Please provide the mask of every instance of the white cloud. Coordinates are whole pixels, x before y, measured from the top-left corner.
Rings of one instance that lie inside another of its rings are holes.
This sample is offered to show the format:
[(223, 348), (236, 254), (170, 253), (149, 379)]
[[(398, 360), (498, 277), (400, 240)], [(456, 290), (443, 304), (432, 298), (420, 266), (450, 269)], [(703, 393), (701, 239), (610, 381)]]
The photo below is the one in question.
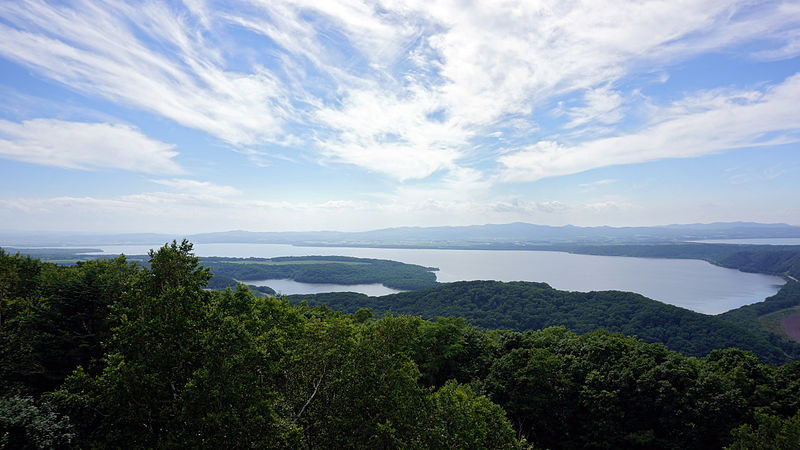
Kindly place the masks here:
[(12, 25), (0, 24), (0, 34), (4, 35), (0, 54), (76, 90), (91, 95), (97, 95), (158, 114), (186, 126), (208, 132), (232, 144), (239, 145), (268, 142), (280, 134), (282, 121), (291, 107), (274, 75), (266, 69), (255, 67), (248, 74), (225, 70), (223, 56), (205, 41), (202, 27), (193, 24), (189, 16), (178, 14), (162, 3), (131, 4), (112, 0), (101, 4), (88, 1), (76, 1), (74, 7), (47, 4), (41, 1), (0, 3), (0, 16)]
[(631, 203), (623, 201), (603, 200), (604, 201), (599, 201), (587, 203), (581, 206), (585, 209), (595, 213), (600, 212), (611, 210), (617, 210), (630, 208), (632, 206)]
[(687, 158), (711, 154), (730, 149), (799, 141), (800, 117), (797, 113), (797, 106), (800, 102), (800, 73), (758, 95), (733, 93), (703, 98), (703, 102), (692, 99), (681, 102), (681, 106), (664, 109), (665, 119), (635, 133), (594, 140), (571, 146), (565, 146), (553, 141), (541, 141), (516, 152), (501, 156), (498, 160), (504, 167), (501, 178), (506, 181), (533, 181), (544, 178), (570, 174), (612, 165), (639, 163), (667, 158)]
[(379, 67), (393, 63), (398, 54), (404, 49), (407, 40), (416, 36), (418, 32), (399, 9), (388, 8), (394, 14), (386, 14), (383, 6), (378, 2), (357, 0), (353, 1), (330, 0), (322, 2), (314, 0), (294, 0), (290, 1), (258, 0), (257, 3), (267, 10), (274, 10), (278, 4), (285, 11), (289, 9), (293, 10), (295, 22), (299, 20), (302, 13), (314, 12), (333, 22), (335, 27), (347, 37), (349, 44), (358, 49), (361, 54), (365, 55), (372, 64)]
[(562, 200), (544, 197), (537, 199), (526, 197), (490, 198), (438, 198), (434, 196), (400, 196), (363, 200), (338, 199), (317, 202), (265, 201), (234, 197), (213, 198), (181, 192), (146, 192), (136, 194), (108, 197), (61, 196), (57, 197), (0, 199), (0, 223), (5, 223), (5, 230), (156, 232), (181, 234), (238, 229), (257, 231), (349, 230), (354, 231), (396, 226), (469, 225), (483, 223), (506, 223), (518, 221), (551, 225), (573, 224), (586, 226), (603, 225), (623, 226), (743, 220), (756, 216), (770, 222), (797, 223), (798, 208), (788, 208), (790, 193), (766, 199), (761, 196), (743, 196), (713, 204), (703, 197), (688, 201), (670, 197), (640, 202), (623, 197), (611, 196), (581, 200)]
[(434, 200), (442, 203), (457, 204), (473, 204), (477, 202), (485, 202), (490, 196), (491, 182), (479, 171), (471, 168), (455, 167), (439, 178), (434, 180), (426, 180), (417, 184), (400, 186), (392, 194), (380, 196), (393, 204), (429, 204)]
[(579, 184), (579, 187), (585, 192), (593, 191), (602, 186), (610, 185), (611, 184), (616, 183), (617, 180), (611, 179), (602, 179), (589, 183), (585, 183)]
[(425, 93), (412, 93), (405, 99), (372, 91), (351, 91), (341, 108), (325, 108), (317, 111), (317, 118), (331, 130), (332, 135), (320, 140), (320, 146), (328, 157), (389, 175), (401, 180), (427, 177), (438, 170), (453, 167), (461, 153), (458, 149), (467, 143), (467, 134), (452, 123), (427, 120), (427, 116), (435, 111), (437, 106), (431, 98), (425, 98)]
[(241, 195), (241, 191), (233, 187), (217, 185), (210, 182), (204, 182), (190, 179), (180, 178), (174, 178), (172, 179), (153, 179), (152, 182), (173, 188), (178, 191), (194, 195), (200, 195), (216, 197), (228, 197)]
[(604, 124), (612, 124), (621, 121), (624, 116), (620, 108), (623, 102), (622, 97), (619, 92), (613, 90), (608, 87), (599, 88), (587, 90), (584, 95), (585, 106), (571, 108), (566, 111), (566, 115), (571, 119), (565, 126), (565, 128), (574, 128), (592, 122), (598, 122)]
[(758, 60), (771, 61), (789, 59), (800, 55), (800, 32), (797, 32), (781, 47), (777, 49), (772, 49), (755, 52), (751, 55)]
[(496, 211), (502, 213), (513, 213), (527, 215), (535, 213), (556, 214), (562, 213), (567, 211), (571, 208), (562, 202), (558, 201), (532, 201), (515, 198), (510, 200), (496, 202), (491, 207)]
[(48, 166), (85, 170), (110, 168), (149, 173), (181, 173), (182, 169), (172, 160), (177, 154), (173, 149), (173, 145), (151, 139), (133, 127), (119, 124), (71, 122), (49, 119), (37, 119), (16, 123), (0, 119), (0, 157)]
[(764, 168), (755, 168), (747, 166), (727, 169), (725, 171), (728, 180), (733, 184), (741, 184), (762, 181), (772, 180), (791, 173), (796, 172), (800, 169), (800, 165), (796, 164), (786, 164), (783, 163)]
[[(235, 229), (264, 230), (309, 230), (332, 229), (365, 230), (393, 226), (460, 224), (530, 220), (549, 222), (548, 218), (563, 215), (569, 208), (559, 202), (521, 203), (513, 204), (488, 200), (476, 201), (468, 199), (441, 199), (433, 197), (397, 197), (366, 201), (334, 200), (315, 202), (263, 201), (237, 198), (210, 198), (206, 196), (183, 193), (147, 192), (107, 198), (62, 196), (49, 198), (24, 198), (0, 201), (0, 220), (25, 213), (21, 219), (28, 222), (25, 226), (41, 230), (53, 225), (60, 231), (80, 230), (85, 231), (113, 230), (121, 231), (186, 233)], [(14, 223), (21, 223), (19, 218)]]
[[(746, 2), (684, 1), (626, 2), (571, 2), (551, 1), (539, 2), (477, 3), (468, 8), (457, 2), (417, 2), (412, 5), (444, 29), (427, 40), (441, 60), (439, 72), (445, 81), (437, 89), (450, 113), (462, 121), (479, 124), (489, 124), (508, 114), (524, 114), (534, 110), (538, 102), (567, 92), (604, 86), (623, 76), (637, 63), (662, 65), (697, 53), (691, 48), (698, 46), (704, 50), (755, 36), (754, 31), (738, 27), (730, 15)], [(712, 25), (722, 29), (728, 41), (705, 43), (710, 38), (702, 32)], [(762, 23), (756, 28), (765, 35), (772, 34)], [(765, 15), (770, 15), (774, 8), (765, 8)]]
[[(371, 83), (341, 81), (344, 102), (323, 109), (318, 116), (335, 133), (323, 146), (342, 160), (404, 178), (420, 178), (432, 174), (436, 167), (456, 167), (472, 150), (468, 147), (472, 137), (493, 133), (495, 129), (536, 111), (549, 99), (574, 91), (585, 92), (585, 106), (568, 109), (566, 129), (593, 124), (615, 124), (623, 119), (623, 95), (609, 86), (635, 70), (653, 71), (703, 52), (726, 48), (746, 40), (771, 38), (780, 43), (789, 41), (785, 31), (800, 24), (799, 16), (787, 16), (779, 4), (748, 11), (747, 2), (688, 1), (598, 2), (475, 3), (467, 7), (456, 1), (410, 1), (385, 4), (382, 16), (371, 18), (381, 26), (397, 25), (397, 33), (377, 33), (388, 41), (405, 38), (410, 47), (409, 60), (419, 70), (405, 72), (403, 77), (374, 77)], [(399, 146), (383, 137), (388, 134), (416, 140), (415, 145)], [(404, 32), (410, 23), (424, 23), (424, 36)], [(366, 154), (377, 154), (379, 159), (397, 158), (398, 164), (378, 164)], [(410, 155), (410, 160), (427, 159), (432, 164), (410, 165), (404, 155)], [(442, 132), (427, 140), (417, 136), (429, 136), (432, 127)], [(439, 111), (435, 122), (426, 114)], [(343, 15), (341, 23), (349, 23), (349, 15)], [(382, 121), (386, 126), (371, 126)]]
[[(564, 126), (581, 136), (580, 127), (620, 123), (624, 116), (621, 78), (642, 72), (663, 74), (668, 66), (705, 52), (725, 50), (744, 42), (760, 42), (755, 58), (778, 59), (797, 54), (797, 2), (770, 2), (754, 7), (750, 0), (657, 0), (645, 2), (612, 1), (463, 2), (454, 0), (346, 1), (243, 0), (238, 2), (186, 0), (179, 4), (79, 0), (55, 4), (33, 0), (0, 3), (1, 55), (82, 93), (141, 109), (210, 134), (240, 149), (263, 155), (272, 144), (305, 150), (301, 144), (316, 144), (322, 162), (339, 161), (403, 180), (424, 178), (440, 171), (460, 170), (474, 161), (475, 139), (525, 123), (524, 132), (536, 133), (536, 115), (550, 101), (566, 94), (584, 93), (584, 105), (566, 110)], [(237, 39), (244, 30), (268, 38), (254, 43), (249, 35), (240, 48)], [(524, 152), (500, 160), (513, 166), (524, 165)], [(526, 154), (542, 156), (539, 146), (532, 146)]]

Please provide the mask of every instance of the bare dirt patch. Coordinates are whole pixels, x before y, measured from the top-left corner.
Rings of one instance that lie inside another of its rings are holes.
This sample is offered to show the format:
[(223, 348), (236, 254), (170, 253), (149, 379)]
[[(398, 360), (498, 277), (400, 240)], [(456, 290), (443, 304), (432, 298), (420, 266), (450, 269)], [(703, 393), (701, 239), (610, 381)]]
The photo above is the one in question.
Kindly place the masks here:
[(781, 327), (784, 333), (792, 339), (800, 343), (800, 313), (797, 313), (786, 317), (781, 320)]

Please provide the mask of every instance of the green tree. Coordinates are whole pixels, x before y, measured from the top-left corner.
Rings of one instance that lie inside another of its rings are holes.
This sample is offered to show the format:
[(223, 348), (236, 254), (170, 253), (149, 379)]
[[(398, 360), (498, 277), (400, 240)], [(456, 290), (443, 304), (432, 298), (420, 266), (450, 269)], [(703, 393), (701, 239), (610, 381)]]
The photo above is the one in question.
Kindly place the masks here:
[(260, 447), (280, 446), (294, 435), (293, 427), (280, 422), (273, 410), (270, 383), (264, 377), (274, 359), (280, 359), (269, 346), (260, 347), (256, 345), (274, 325), (266, 321), (268, 306), (258, 302), (247, 289), (219, 296), (203, 288), (211, 275), (191, 252), (191, 245), (185, 241), (179, 245), (174, 242), (150, 253), (150, 268), (139, 271), (131, 287), (112, 307), (112, 316), (116, 325), (104, 359), (102, 372), (94, 376), (79, 368), (66, 382), (61, 401), (79, 421), (85, 446), (158, 447), (228, 447), (243, 443)]
[(41, 449), (68, 448), (75, 437), (69, 418), (57, 413), (48, 401), (36, 402), (31, 396), (13, 396), (0, 398), (0, 449)]
[(419, 446), (421, 420), (423, 416), (425, 391), (418, 383), (419, 372), (410, 355), (416, 340), (420, 319), (400, 316), (387, 318), (357, 326), (348, 318), (335, 317), (319, 322), (310, 322), (304, 337), (299, 344), (296, 363), (292, 373), (296, 375), (291, 392), (300, 392), (292, 409), (303, 426), (307, 444), (311, 448), (325, 447), (334, 448), (390, 448)]
[(425, 447), (435, 449), (506, 449), (521, 448), (515, 437), (514, 431), (502, 408), (485, 397), (477, 395), (468, 387), (451, 380), (429, 397), (429, 419), (426, 423)]
[(795, 450), (800, 449), (800, 411), (792, 417), (785, 419), (765, 414), (756, 414), (756, 423), (755, 427), (749, 424), (743, 425), (733, 431), (734, 442), (727, 448), (733, 450), (769, 449), (782, 450)]
[(517, 348), (495, 360), (483, 384), (483, 388), (492, 400), (503, 406), (513, 421), (514, 425), (528, 440), (545, 444), (558, 442), (568, 432), (565, 428), (573, 408), (575, 389), (564, 373), (563, 361), (548, 350), (535, 348)]

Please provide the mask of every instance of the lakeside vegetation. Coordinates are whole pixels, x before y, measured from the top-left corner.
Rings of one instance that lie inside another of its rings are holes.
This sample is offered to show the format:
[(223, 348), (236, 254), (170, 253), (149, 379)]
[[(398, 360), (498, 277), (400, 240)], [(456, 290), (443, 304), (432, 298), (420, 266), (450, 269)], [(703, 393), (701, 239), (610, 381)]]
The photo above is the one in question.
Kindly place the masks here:
[(721, 316), (706, 315), (656, 301), (634, 293), (617, 291), (587, 292), (572, 292), (556, 290), (544, 283), (522, 282), (471, 281), (442, 284), (433, 288), (378, 297), (370, 297), (363, 294), (343, 292), (287, 296), (294, 303), (305, 302), (311, 305), (326, 305), (336, 311), (353, 313), (362, 308), (370, 308), (375, 315), (394, 314), (418, 315), (427, 319), (456, 316), (465, 318), (469, 323), (488, 329), (508, 329), (518, 331), (536, 330), (552, 326), (563, 326), (577, 334), (602, 329), (638, 337), (646, 342), (662, 343), (669, 348), (691, 356), (704, 356), (714, 349), (734, 347), (754, 352), (762, 361), (776, 363), (791, 361), (800, 358), (800, 345), (764, 329), (758, 320), (760, 316), (772, 311), (800, 305), (800, 283), (790, 282), (777, 294), (766, 301), (738, 309)]
[(151, 253), (147, 267), (119, 258), (89, 261), (68, 268), (0, 252), (0, 444), (8, 448), (188, 448), (262, 448), (423, 447), (440, 448), (471, 445), (488, 448), (521, 447), (503, 410), (468, 386), (452, 382), (433, 390), (418, 382), (419, 369), (396, 338), (402, 337), (402, 323), (389, 321), (358, 325), (350, 318), (314, 309), (294, 307), (282, 299), (255, 297), (246, 287), (218, 292), (205, 289), (212, 274), (190, 253), (192, 245), (174, 243)]
[(800, 282), (789, 280), (775, 295), (768, 298), (764, 301), (741, 307), (724, 313), (718, 316), (722, 319), (746, 328), (752, 332), (759, 334), (771, 342), (778, 344), (789, 341), (789, 337), (784, 334), (779, 324), (774, 323), (774, 319), (788, 315), (797, 311), (800, 306)]
[(547, 448), (745, 448), (792, 440), (800, 430), (800, 362), (777, 366), (762, 364), (753, 354), (737, 349), (714, 350), (702, 358), (687, 357), (667, 348), (603, 330), (578, 335), (561, 327), (521, 332), (487, 330), (470, 325), (462, 318), (442, 318), (432, 321), (404, 315), (376, 318), (364, 309), (345, 315), (324, 306), (294, 305), (280, 298), (258, 298), (243, 286), (222, 292), (205, 290), (211, 274), (191, 253), (191, 244), (171, 244), (152, 253), (147, 268), (122, 258), (88, 261), (68, 268), (0, 252), (0, 441), (7, 448), (168, 448), (172, 447), (391, 448), (521, 448), (530, 445)]

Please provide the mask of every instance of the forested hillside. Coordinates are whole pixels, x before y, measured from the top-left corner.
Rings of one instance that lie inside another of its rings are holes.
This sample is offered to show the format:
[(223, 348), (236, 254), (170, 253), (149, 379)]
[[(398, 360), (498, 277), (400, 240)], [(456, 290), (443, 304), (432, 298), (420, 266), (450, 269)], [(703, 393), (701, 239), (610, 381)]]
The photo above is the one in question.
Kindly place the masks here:
[(784, 345), (788, 338), (780, 327), (779, 323), (772, 324), (768, 323), (770, 318), (779, 319), (791, 314), (800, 313), (800, 282), (790, 280), (779, 292), (761, 302), (743, 306), (719, 315), (722, 319), (746, 328), (755, 333), (760, 334), (770, 341), (777, 345)]
[(190, 243), (173, 243), (151, 253), (147, 268), (121, 258), (85, 262), (68, 268), (0, 252), (0, 447), (15, 448), (519, 448), (531, 445), (541, 448), (763, 448), (789, 442), (800, 432), (800, 364), (764, 365), (752, 354), (738, 349), (716, 350), (701, 358), (686, 357), (665, 347), (601, 330), (579, 335), (560, 327), (524, 332), (486, 330), (470, 325), (461, 317), (430, 321), (404, 315), (376, 318), (365, 308), (350, 315), (270, 297), (256, 297), (246, 287), (218, 292), (205, 289), (211, 274), (191, 253)]
[[(370, 308), (377, 316), (387, 313), (417, 315), (428, 318), (459, 316), (480, 327), (507, 329), (519, 331), (536, 330), (551, 326), (563, 326), (572, 331), (580, 333), (603, 329), (638, 337), (647, 342), (659, 342), (686, 355), (703, 356), (715, 349), (734, 347), (752, 351), (766, 362), (785, 362), (800, 358), (800, 344), (778, 339), (771, 340), (757, 330), (713, 316), (706, 315), (652, 300), (635, 293), (615, 291), (589, 292), (572, 292), (555, 290), (545, 283), (521, 282), (471, 281), (444, 284), (433, 288), (378, 297), (371, 297), (355, 293), (328, 293), (312, 295), (296, 295), (287, 297), (294, 302), (305, 301), (312, 305), (324, 304), (337, 311), (354, 312), (361, 308)], [(783, 294), (791, 304), (800, 305), (800, 296), (791, 290), (791, 294)]]
[(521, 446), (502, 408), (466, 385), (453, 382), (433, 389), (420, 382), (420, 372), (409, 347), (418, 320), (405, 318), (359, 324), (350, 318), (313, 309), (292, 306), (282, 299), (256, 297), (246, 288), (221, 293), (204, 289), (212, 274), (190, 253), (191, 245), (174, 243), (150, 254), (149, 268), (129, 263), (123, 257), (62, 267), (0, 252), (0, 443), (7, 448), (372, 448), (455, 448), (515, 448)]

